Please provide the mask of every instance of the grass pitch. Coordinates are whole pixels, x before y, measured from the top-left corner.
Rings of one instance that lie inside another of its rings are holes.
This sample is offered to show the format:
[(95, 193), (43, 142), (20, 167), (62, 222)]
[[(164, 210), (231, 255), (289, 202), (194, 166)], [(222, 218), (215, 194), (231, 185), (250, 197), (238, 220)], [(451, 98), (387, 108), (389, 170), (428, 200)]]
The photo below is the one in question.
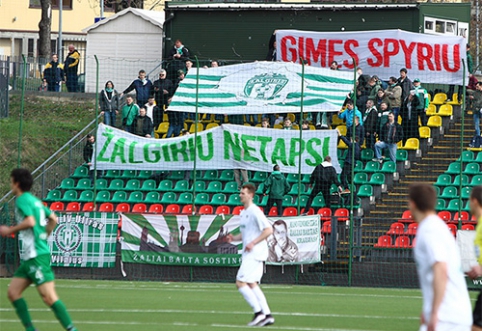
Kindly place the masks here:
[[(57, 280), (57, 291), (67, 307), (79, 331), (123, 331), (174, 330), (178, 331), (225, 330), (253, 330), (253, 327), (247, 327), (246, 323), (252, 318), (252, 312), (233, 284), (203, 283), (183, 283)], [(262, 285), (277, 323), (264, 329), (297, 331), (340, 330), (388, 330), (417, 330), (422, 300), (419, 290), (325, 287), (277, 285)], [(50, 310), (42, 302), (35, 289), (32, 287), (26, 290), (25, 295), (36, 327), (40, 330), (61, 331), (61, 327)], [(24, 330), (6, 297), (9, 279), (0, 279), (0, 331)], [(476, 293), (470, 293), (473, 301)]]

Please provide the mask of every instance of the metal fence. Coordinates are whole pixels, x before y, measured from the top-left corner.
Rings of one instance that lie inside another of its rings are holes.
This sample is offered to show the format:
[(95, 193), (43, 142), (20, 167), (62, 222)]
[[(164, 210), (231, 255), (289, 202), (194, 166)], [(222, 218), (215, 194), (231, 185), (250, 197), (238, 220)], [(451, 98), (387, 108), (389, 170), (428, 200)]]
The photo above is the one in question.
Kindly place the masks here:
[(10, 67), (10, 57), (2, 58), (0, 56), (0, 118), (8, 117), (9, 111), (9, 91), (10, 85), (9, 87)]

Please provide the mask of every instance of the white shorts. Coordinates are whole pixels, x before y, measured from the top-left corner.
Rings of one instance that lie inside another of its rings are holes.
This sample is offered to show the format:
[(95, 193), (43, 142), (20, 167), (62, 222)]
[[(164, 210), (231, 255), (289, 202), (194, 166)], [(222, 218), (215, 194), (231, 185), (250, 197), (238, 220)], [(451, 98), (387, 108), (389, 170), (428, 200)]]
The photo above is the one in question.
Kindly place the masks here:
[(263, 261), (256, 260), (252, 258), (243, 258), (241, 265), (236, 276), (236, 280), (246, 283), (255, 283), (260, 282), (263, 274)]
[[(471, 326), (464, 326), (446, 322), (441, 322), (439, 321), (436, 326), (436, 331), (471, 331)], [(427, 326), (425, 325), (421, 325), (419, 329), (419, 331), (425, 331), (427, 330)]]

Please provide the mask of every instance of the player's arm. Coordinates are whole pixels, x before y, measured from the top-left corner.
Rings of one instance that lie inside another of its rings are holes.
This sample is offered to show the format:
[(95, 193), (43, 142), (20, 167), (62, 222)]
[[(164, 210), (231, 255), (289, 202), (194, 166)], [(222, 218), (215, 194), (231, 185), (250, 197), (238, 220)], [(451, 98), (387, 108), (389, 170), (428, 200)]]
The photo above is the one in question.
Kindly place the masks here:
[(227, 240), (229, 243), (233, 241), (241, 241), (242, 239), (242, 234), (240, 233), (236, 235), (229, 234), (226, 236)]
[(0, 226), (0, 235), (4, 237), (5, 237), (18, 232), (24, 230), (31, 228), (35, 226), (35, 218), (32, 216), (28, 216), (24, 218), (22, 222), (14, 226), (10, 227), (4, 225)]
[(434, 295), (432, 303), (432, 313), (428, 322), (427, 331), (435, 331), (436, 326), (438, 318), (438, 311), (443, 300), (445, 293), (447, 281), (447, 266), (446, 262), (441, 262), (439, 261), (434, 263), (432, 267), (434, 276), (433, 283), (433, 287)]
[(49, 235), (50, 235), (55, 228), (58, 223), (58, 219), (55, 213), (53, 211), (48, 217), (48, 222), (45, 228), (48, 236)]

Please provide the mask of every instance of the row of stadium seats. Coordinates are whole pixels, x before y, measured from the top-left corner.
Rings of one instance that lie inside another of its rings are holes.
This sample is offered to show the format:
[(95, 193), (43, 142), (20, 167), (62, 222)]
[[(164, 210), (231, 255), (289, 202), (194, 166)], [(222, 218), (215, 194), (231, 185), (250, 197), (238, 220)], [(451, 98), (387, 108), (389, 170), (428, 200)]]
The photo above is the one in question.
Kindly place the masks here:
[[(457, 224), (459, 219), (459, 213), (457, 210), (453, 215), (451, 211), (444, 210), (446, 211), (439, 211), (437, 215), (445, 221), (445, 222), (453, 224)], [(460, 220), (465, 224), (477, 224), (474, 216), (471, 217), (468, 211), (461, 211), (460, 216)], [(402, 215), (402, 217), (396, 222), (401, 223), (405, 223), (409, 224), (415, 222), (411, 214), (410, 210), (405, 210)]]
[(442, 174), (437, 177), (437, 181), (433, 185), (439, 194), (442, 188), (448, 186), (452, 186), (459, 187), (461, 182), (463, 187), (468, 186), (472, 187), (475, 186), (482, 185), (482, 175), (478, 174), (479, 175), (474, 175), (470, 179), (469, 175), (465, 174), (461, 175), (457, 175), (453, 177), (449, 174)]

